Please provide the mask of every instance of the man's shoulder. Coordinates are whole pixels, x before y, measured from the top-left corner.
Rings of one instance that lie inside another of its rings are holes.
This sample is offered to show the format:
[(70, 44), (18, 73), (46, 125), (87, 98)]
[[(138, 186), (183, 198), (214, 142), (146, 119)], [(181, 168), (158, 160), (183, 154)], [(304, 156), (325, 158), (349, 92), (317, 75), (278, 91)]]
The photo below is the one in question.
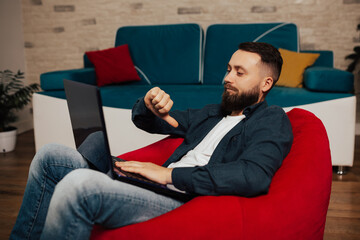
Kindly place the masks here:
[(275, 105), (271, 105), (263, 108), (255, 114), (253, 115), (254, 119), (266, 119), (272, 121), (276, 121), (282, 119), (286, 119), (284, 120), (288, 121), (288, 118), (286, 113), (282, 107)]
[[(284, 135), (289, 136), (289, 139), (291, 139), (292, 133), (291, 123), (284, 109), (280, 107), (275, 105), (270, 105), (272, 106), (267, 106), (259, 111), (255, 114), (253, 114), (251, 118), (245, 123), (248, 129), (247, 133), (251, 135), (256, 132), (263, 136), (263, 133), (268, 132), (265, 134), (271, 134), (275, 133), (275, 135)], [(257, 130), (261, 129), (261, 131)]]
[(286, 114), (283, 108), (277, 105), (271, 105), (267, 107), (267, 109), (266, 107), (267, 111), (276, 113), (281, 114)]
[(265, 105), (267, 106), (261, 109), (263, 110), (259, 111), (263, 114), (271, 114), (269, 113), (276, 114), (282, 114), (280, 115), (285, 114), (286, 116), (286, 114), (283, 108), (277, 105)]

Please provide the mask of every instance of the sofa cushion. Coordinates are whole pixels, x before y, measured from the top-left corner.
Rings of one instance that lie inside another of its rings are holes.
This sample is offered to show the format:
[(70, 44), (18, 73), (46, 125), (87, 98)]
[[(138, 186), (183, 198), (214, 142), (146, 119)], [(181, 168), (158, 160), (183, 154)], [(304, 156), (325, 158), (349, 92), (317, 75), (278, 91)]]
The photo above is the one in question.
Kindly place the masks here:
[(276, 84), (277, 86), (294, 87), (303, 87), (303, 74), (306, 68), (314, 64), (314, 63), (320, 54), (310, 53), (300, 53), (280, 48), (279, 47), (279, 51), (283, 59), (283, 64), (281, 74), (279, 79)]
[(95, 85), (96, 83), (96, 77), (94, 68), (85, 68), (81, 69), (74, 69), (70, 70), (56, 71), (44, 73), (40, 75), (40, 80), (41, 88), (46, 91), (47, 90), (62, 90), (64, 89), (63, 82), (64, 79), (72, 80), (89, 84)]
[(128, 44), (133, 61), (135, 65), (138, 69), (142, 77), (147, 79), (150, 84), (194, 84), (199, 83), (201, 76), (201, 63), (203, 43), (203, 32), (201, 27), (197, 24), (177, 24), (175, 25), (132, 26), (120, 27), (117, 32), (115, 46), (124, 44)]
[(118, 83), (133, 81), (140, 81), (140, 78), (137, 73), (130, 55), (129, 49), (127, 44), (116, 47), (98, 51), (94, 51), (86, 52), (86, 54), (95, 67), (96, 77), (96, 82), (98, 86), (102, 86), (111, 84)]
[(261, 23), (259, 24), (218, 24), (209, 26), (206, 33), (204, 64), (204, 71), (203, 84), (222, 84), (227, 68), (227, 64), (234, 52), (238, 49), (238, 45), (243, 42), (266, 42), (278, 48), (283, 48), (298, 52), (298, 36), (297, 25), (290, 23)]
[(306, 88), (313, 91), (334, 92), (349, 92), (353, 91), (354, 85), (354, 76), (351, 72), (343, 71), (338, 69), (322, 67), (311, 67), (306, 70), (304, 74), (304, 84)]
[(277, 105), (283, 107), (289, 107), (302, 105), (316, 103), (331, 100), (349, 97), (353, 96), (352, 94), (342, 93), (317, 92), (311, 91), (305, 88), (299, 88), (279, 87), (275, 87), (267, 94), (266, 98), (270, 106), (271, 105)]

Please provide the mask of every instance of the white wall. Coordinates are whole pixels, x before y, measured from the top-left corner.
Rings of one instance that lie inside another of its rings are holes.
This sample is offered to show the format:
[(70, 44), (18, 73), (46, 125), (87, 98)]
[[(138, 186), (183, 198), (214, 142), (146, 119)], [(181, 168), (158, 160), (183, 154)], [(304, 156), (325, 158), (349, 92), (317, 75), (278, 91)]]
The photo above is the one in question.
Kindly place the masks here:
[[(21, 0), (0, 0), (0, 69), (1, 71), (9, 69), (15, 72), (19, 70), (26, 73), (23, 30), (22, 13)], [(31, 129), (33, 125), (32, 120), (32, 116), (30, 113), (30, 106), (27, 106), (25, 109), (19, 112), (19, 121), (12, 125), (17, 127), (20, 133), (25, 131)], [(24, 82), (27, 83), (26, 78), (25, 78)]]

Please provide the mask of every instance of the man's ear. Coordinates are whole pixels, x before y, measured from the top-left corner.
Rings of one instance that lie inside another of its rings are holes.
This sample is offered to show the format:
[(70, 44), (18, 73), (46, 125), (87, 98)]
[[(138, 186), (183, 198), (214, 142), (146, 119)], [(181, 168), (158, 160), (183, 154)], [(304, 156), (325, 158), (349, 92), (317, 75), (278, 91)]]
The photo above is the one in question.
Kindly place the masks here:
[(262, 86), (261, 85), (262, 92), (268, 92), (272, 87), (274, 82), (272, 77), (267, 77), (263, 79)]

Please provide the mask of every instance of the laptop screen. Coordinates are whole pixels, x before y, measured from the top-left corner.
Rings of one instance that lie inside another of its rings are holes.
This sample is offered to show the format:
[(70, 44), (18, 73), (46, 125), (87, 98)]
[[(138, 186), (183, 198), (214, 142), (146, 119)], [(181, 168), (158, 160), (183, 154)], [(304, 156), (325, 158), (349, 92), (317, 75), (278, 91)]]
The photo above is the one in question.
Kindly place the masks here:
[(97, 98), (96, 87), (90, 86), (83, 84), (80, 85), (75, 82), (68, 82), (68, 84), (65, 83), (64, 87), (65, 87), (67, 102), (69, 110), (71, 121), (72, 126), (74, 133), (76, 147), (78, 148), (88, 136), (92, 133), (103, 130), (101, 118), (99, 111), (99, 102)]
[[(78, 152), (85, 158), (91, 167), (109, 175), (113, 178), (116, 176), (113, 170), (113, 165), (107, 137), (99, 89), (95, 86), (72, 81), (68, 80), (64, 80), (64, 85), (68, 106), (74, 136)], [(141, 179), (133, 174), (131, 177), (126, 174), (123, 176), (117, 176), (117, 179), (135, 185), (146, 188), (161, 194), (185, 201), (190, 200), (193, 196), (168, 189), (165, 185), (158, 184), (145, 179)]]
[(90, 164), (93, 167), (107, 174), (110, 169), (111, 165), (111, 159), (106, 132), (99, 89), (95, 86), (68, 80), (64, 80), (64, 85), (68, 107), (73, 131), (76, 147), (77, 149)]

